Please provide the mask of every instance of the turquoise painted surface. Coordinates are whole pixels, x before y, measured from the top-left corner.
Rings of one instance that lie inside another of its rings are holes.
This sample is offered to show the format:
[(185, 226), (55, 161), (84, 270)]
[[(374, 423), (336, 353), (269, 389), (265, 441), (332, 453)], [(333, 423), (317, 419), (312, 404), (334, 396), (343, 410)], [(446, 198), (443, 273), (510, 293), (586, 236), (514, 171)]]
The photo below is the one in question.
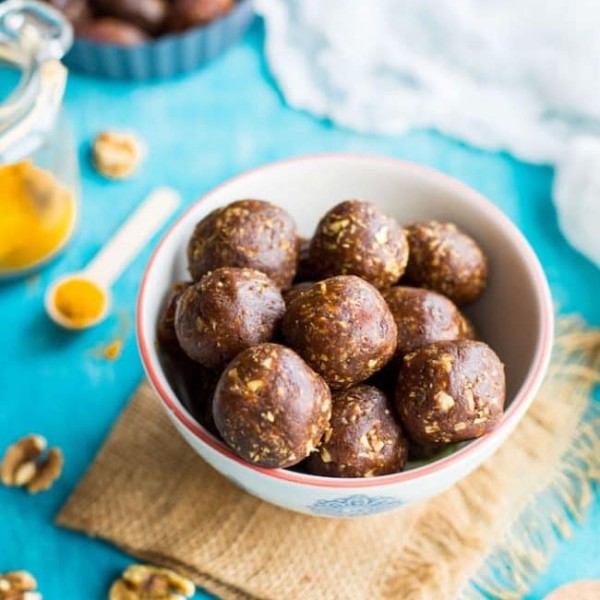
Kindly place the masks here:
[[(140, 85), (110, 83), (73, 75), (68, 86), (67, 106), (76, 130), (83, 173), (83, 214), (80, 229), (67, 254), (35, 279), (0, 285), (0, 448), (27, 432), (40, 432), (65, 450), (67, 460), (64, 475), (51, 492), (30, 498), (16, 490), (0, 488), (0, 571), (23, 567), (37, 574), (45, 600), (103, 599), (112, 580), (131, 560), (108, 545), (52, 526), (52, 519), (90, 463), (114, 421), (142, 377), (132, 324), (137, 287), (151, 248), (146, 249), (114, 287), (114, 316), (95, 330), (75, 335), (61, 332), (48, 322), (42, 311), (43, 292), (52, 278), (83, 266), (135, 208), (136, 204), (153, 186), (167, 183), (179, 189), (187, 204), (223, 180), (249, 168), (281, 158), (315, 152), (344, 151), (366, 152), (405, 158), (434, 167), (475, 187), (505, 211), (524, 232), (540, 256), (561, 311), (582, 313), (589, 322), (600, 326), (600, 272), (566, 244), (558, 229), (550, 197), (552, 170), (522, 164), (503, 154), (486, 153), (431, 133), (417, 133), (391, 139), (353, 134), (287, 108), (274, 87), (261, 54), (263, 31), (258, 24), (232, 51), (200, 73), (167, 83)], [(580, 578), (600, 577), (600, 500), (597, 494), (583, 526), (576, 525), (574, 538), (562, 544), (547, 573), (538, 582), (528, 600), (541, 598), (558, 584)], [(149, 157), (138, 176), (129, 182), (114, 184), (98, 178), (88, 166), (88, 142), (96, 132), (109, 127), (130, 128), (140, 133), (149, 146)], [(125, 350), (117, 362), (96, 358), (94, 349), (125, 330)]]

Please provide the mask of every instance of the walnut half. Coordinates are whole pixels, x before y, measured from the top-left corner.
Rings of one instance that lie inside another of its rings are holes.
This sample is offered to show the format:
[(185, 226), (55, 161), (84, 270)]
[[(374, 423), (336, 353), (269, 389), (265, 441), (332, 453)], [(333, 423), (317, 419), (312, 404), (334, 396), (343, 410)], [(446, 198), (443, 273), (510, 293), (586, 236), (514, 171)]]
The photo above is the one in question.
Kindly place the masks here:
[(149, 565), (132, 565), (126, 569), (121, 578), (115, 581), (111, 587), (109, 594), (109, 600), (179, 600), (192, 597), (195, 592), (195, 586), (191, 581), (170, 570)]
[(145, 152), (143, 143), (135, 134), (113, 131), (106, 131), (98, 134), (93, 143), (92, 154), (94, 166), (99, 173), (111, 179), (124, 179), (132, 175), (142, 160)]
[(57, 448), (52, 448), (46, 454), (47, 441), (40, 435), (30, 435), (23, 438), (8, 448), (2, 462), (0, 474), (3, 484), (7, 486), (24, 487), (31, 493), (36, 493), (49, 489), (55, 480), (60, 476), (64, 462), (62, 452)]
[(15, 571), (2, 574), (0, 574), (0, 600), (42, 600), (41, 594), (36, 591), (37, 583), (34, 577), (29, 573), (25, 571)]

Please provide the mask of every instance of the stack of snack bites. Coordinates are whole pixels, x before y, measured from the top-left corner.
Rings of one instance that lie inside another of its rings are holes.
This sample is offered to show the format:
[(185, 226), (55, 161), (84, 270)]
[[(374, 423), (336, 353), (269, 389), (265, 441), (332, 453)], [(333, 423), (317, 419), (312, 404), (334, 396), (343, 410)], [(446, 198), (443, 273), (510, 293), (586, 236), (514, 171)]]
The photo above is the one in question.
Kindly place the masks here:
[(373, 477), (402, 471), (411, 457), (434, 456), (449, 444), (474, 439), (492, 430), (502, 418), (505, 398), (504, 366), (490, 347), (477, 339), (474, 328), (459, 308), (476, 300), (486, 288), (487, 259), (476, 241), (453, 224), (433, 221), (412, 223), (403, 227), (368, 201), (344, 201), (323, 215), (311, 240), (302, 240), (289, 213), (266, 201), (240, 200), (215, 210), (198, 223), (187, 248), (191, 281), (176, 284), (166, 299), (157, 330), (163, 360), (174, 389), (197, 420), (241, 458), (259, 467), (290, 468), (327, 477)]
[(72, 23), (75, 34), (74, 44), (64, 60), (70, 69), (110, 79), (139, 81), (171, 77), (190, 71), (208, 63), (235, 43), (251, 24), (255, 15), (251, 0), (44, 0), (60, 11)]
[(205, 25), (227, 13), (234, 6), (235, 0), (45, 0), (60, 11), (73, 23), (77, 35), (98, 42), (126, 45), (135, 45), (168, 33), (178, 32)]

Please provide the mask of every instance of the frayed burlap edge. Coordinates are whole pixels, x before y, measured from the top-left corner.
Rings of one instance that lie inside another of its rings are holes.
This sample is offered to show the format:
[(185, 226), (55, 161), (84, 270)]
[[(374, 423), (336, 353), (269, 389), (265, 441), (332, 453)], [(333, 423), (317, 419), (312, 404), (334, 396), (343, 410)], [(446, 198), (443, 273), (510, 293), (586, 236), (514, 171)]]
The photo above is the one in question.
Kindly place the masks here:
[[(549, 562), (560, 539), (569, 534), (569, 518), (581, 519), (591, 499), (594, 482), (600, 479), (600, 408), (591, 395), (600, 378), (600, 330), (587, 328), (579, 318), (563, 317), (558, 322), (551, 366), (547, 376), (530, 409), (515, 431), (495, 456), (458, 485), (430, 501), (422, 516), (418, 517), (409, 543), (403, 547), (399, 560), (390, 566), (383, 597), (407, 600), (446, 599), (469, 600), (511, 600), (522, 597)], [(534, 473), (525, 472), (521, 465), (534, 466)]]
[[(567, 400), (571, 408), (571, 415), (565, 415), (567, 430), (569, 420), (577, 419), (578, 423), (572, 433), (569, 446), (551, 472), (549, 481), (539, 482), (544, 488), (531, 498), (498, 544), (493, 547), (485, 562), (459, 596), (459, 600), (483, 600), (491, 597), (501, 600), (516, 600), (526, 595), (534, 581), (546, 568), (560, 541), (571, 536), (571, 521), (581, 522), (594, 494), (594, 488), (600, 480), (600, 404), (591, 398), (594, 388), (600, 381), (600, 331), (587, 329), (581, 320), (573, 317), (560, 319), (558, 326), (552, 365), (544, 386), (547, 391)], [(536, 406), (533, 410), (543, 416), (543, 406)]]

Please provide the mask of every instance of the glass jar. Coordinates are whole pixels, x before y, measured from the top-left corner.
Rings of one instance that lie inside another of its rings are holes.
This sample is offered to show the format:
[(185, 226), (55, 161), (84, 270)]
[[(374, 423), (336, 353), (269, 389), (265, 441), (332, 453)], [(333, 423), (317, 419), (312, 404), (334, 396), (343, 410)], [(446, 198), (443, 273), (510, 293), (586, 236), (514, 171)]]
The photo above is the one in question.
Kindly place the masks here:
[(72, 44), (72, 28), (59, 12), (49, 6), (33, 0), (6, 0), (0, 3), (0, 277), (16, 276), (32, 271), (54, 257), (64, 248), (74, 232), (79, 207), (79, 173), (75, 144), (61, 108), (68, 73), (60, 60)]

